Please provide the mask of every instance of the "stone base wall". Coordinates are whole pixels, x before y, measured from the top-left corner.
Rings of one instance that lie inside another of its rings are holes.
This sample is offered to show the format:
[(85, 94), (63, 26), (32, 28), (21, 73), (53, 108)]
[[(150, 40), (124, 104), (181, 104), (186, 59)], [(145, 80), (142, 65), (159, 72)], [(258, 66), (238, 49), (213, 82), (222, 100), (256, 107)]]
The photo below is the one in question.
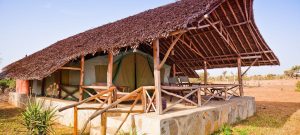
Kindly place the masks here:
[[(234, 98), (228, 101), (218, 101), (212, 102), (207, 105), (198, 108), (181, 110), (182, 111), (168, 112), (162, 115), (156, 115), (156, 113), (132, 114), (129, 117), (122, 128), (123, 131), (128, 131), (131, 127), (133, 122), (137, 130), (140, 134), (145, 133), (149, 135), (208, 135), (219, 129), (222, 125), (226, 123), (231, 124), (236, 122), (247, 118), (253, 116), (256, 110), (255, 100), (254, 97), (240, 97), (238, 98)], [(44, 107), (59, 108), (75, 103), (74, 101), (68, 101), (57, 99), (43, 97), (39, 97), (35, 99), (40, 102), (44, 102)], [(73, 126), (74, 113), (72, 108), (61, 112), (57, 112), (57, 122), (64, 125), (69, 126)], [(18, 107), (24, 107), (28, 100), (27, 95), (10, 92), (9, 95), (9, 103)], [(80, 110), (78, 113), (78, 125), (80, 129), (91, 114), (94, 113), (94, 110)], [(107, 122), (109, 130), (111, 128), (117, 128), (122, 121), (122, 119), (117, 118), (124, 116), (123, 115), (119, 116), (109, 116)], [(99, 127), (100, 123), (100, 115), (93, 120), (89, 123), (89, 127)], [(96, 107), (100, 104), (84, 104), (79, 107)], [(100, 129), (96, 129), (95, 135), (100, 133)]]
[[(57, 109), (73, 104), (77, 102), (75, 101), (69, 101), (58, 99), (43, 97), (39, 97), (35, 99), (39, 102), (43, 102), (45, 108), (49, 107), (52, 108)], [(57, 117), (56, 122), (66, 126), (73, 127), (74, 121), (74, 109), (72, 108), (60, 112), (56, 111), (56, 115)], [(82, 128), (85, 121), (87, 121), (88, 117), (92, 115), (93, 114), (95, 110), (79, 110), (78, 113), (78, 128), (80, 129)], [(90, 126), (98, 125), (96, 126), (100, 125), (100, 117), (96, 117), (96, 118), (92, 120), (89, 124), (87, 129), (88, 131)], [(78, 107), (95, 107), (99, 105), (100, 104), (83, 104)]]
[(26, 106), (26, 102), (27, 103), (29, 98), (28, 98), (27, 94), (22, 94), (14, 92), (10, 92), (9, 95), (9, 97), (8, 102), (13, 105), (20, 108), (24, 108)]
[(255, 99), (252, 97), (244, 97), (240, 98), (235, 98), (228, 101), (220, 101), (203, 106), (199, 108), (192, 109), (175, 112), (172, 112), (158, 116), (155, 116), (155, 114), (145, 114), (135, 115), (135, 121), (137, 126), (137, 130), (141, 132), (141, 133), (145, 133), (149, 135), (159, 135), (157, 134), (166, 135), (208, 135), (219, 129), (224, 123), (232, 124), (238, 121), (243, 120), (254, 115), (255, 111), (256, 111), (255, 106)]

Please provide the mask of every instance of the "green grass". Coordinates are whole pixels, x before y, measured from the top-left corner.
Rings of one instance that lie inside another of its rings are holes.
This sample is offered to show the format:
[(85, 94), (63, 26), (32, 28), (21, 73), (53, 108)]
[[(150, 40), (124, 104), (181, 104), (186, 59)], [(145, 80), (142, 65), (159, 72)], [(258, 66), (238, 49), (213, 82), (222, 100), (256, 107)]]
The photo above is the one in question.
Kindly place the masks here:
[(4, 80), (0, 80), (0, 86), (6, 88), (13, 88), (11, 89), (15, 88), (16, 84), (15, 80), (11, 79), (2, 79)]
[(279, 135), (283, 134), (286, 135), (290, 135), (299, 134), (300, 132), (299, 128), (297, 128), (300, 123), (300, 109), (299, 111), (300, 104), (298, 103), (279, 103), (273, 102), (275, 103), (263, 102), (258, 102), (257, 105), (257, 113), (253, 116), (245, 120), (243, 120), (233, 125), (232, 126), (232, 134), (235, 135)]

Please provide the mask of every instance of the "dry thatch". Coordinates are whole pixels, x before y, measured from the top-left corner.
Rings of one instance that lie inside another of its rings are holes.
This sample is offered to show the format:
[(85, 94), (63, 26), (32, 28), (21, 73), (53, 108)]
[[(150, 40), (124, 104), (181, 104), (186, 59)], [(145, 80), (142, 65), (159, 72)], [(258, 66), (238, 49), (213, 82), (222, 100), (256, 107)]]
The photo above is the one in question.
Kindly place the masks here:
[[(175, 47), (175, 54), (168, 59), (167, 64), (175, 63), (178, 70), (186, 75), (193, 77), (197, 76), (194, 70), (203, 68), (203, 61), (208, 61), (208, 68), (236, 67), (236, 58), (240, 56), (245, 57), (261, 56), (254, 66), (267, 65), (278, 65), (279, 61), (272, 51), (265, 42), (259, 32), (254, 22), (253, 15), (253, 0), (183, 0), (143, 12), (136, 15), (83, 32), (63, 40), (59, 41), (48, 47), (18, 61), (6, 66), (0, 76), (2, 77), (22, 79), (41, 79), (49, 75), (64, 65), (71, 60), (75, 59), (82, 55), (92, 54), (101, 51), (116, 51), (122, 48), (130, 47), (137, 48), (147, 53), (153, 53), (150, 45), (153, 39), (160, 38), (161, 57), (163, 57), (172, 41), (176, 35), (168, 35), (172, 32), (180, 30), (187, 30)], [(251, 59), (243, 59), (242, 66), (249, 66), (255, 60)], [(208, 25), (210, 21), (216, 27), (198, 27)], [(210, 14), (207, 20), (202, 17), (206, 14)]]

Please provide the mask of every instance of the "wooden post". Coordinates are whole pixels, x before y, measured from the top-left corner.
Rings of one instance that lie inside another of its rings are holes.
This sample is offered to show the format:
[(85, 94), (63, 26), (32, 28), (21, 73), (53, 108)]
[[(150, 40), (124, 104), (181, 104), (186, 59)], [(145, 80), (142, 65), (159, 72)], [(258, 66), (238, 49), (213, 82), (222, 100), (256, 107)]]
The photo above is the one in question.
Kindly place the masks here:
[(62, 80), (62, 72), (60, 69), (58, 72), (58, 81), (57, 79), (58, 90), (59, 94), (58, 92), (58, 98), (61, 99), (62, 95), (62, 90), (61, 86)]
[(237, 60), (238, 68), (238, 78), (239, 88), (240, 96), (243, 96), (244, 95), (243, 88), (242, 74), (241, 67), (241, 60), (240, 56)]
[[(108, 55), (108, 62), (107, 77), (107, 89), (109, 89), (112, 85), (113, 87), (112, 77), (113, 77), (112, 73), (113, 75), (113, 56), (112, 52), (109, 52)], [(114, 95), (110, 97), (109, 96), (108, 103), (109, 104), (113, 103), (112, 102), (112, 98)]]
[[(142, 104), (144, 112), (145, 114), (146, 112), (147, 104), (147, 100), (146, 89), (143, 88), (141, 99), (142, 100)], [(149, 105), (151, 105), (150, 103)]]
[(46, 78), (43, 78), (42, 81), (41, 92), (41, 96), (45, 96), (45, 88), (46, 82)]
[(101, 114), (101, 126), (100, 124), (101, 128), (100, 126), (101, 130), (101, 135), (106, 135), (107, 123), (107, 117), (105, 112)]
[(198, 100), (197, 104), (198, 102), (198, 107), (202, 106), (201, 105), (201, 89), (199, 88), (197, 92), (197, 102)]
[[(207, 85), (208, 84), (208, 80), (206, 79), (208, 79), (207, 66), (207, 61), (204, 61), (204, 85)], [(205, 88), (205, 96), (207, 93), (207, 88)]]
[(84, 83), (84, 63), (85, 59), (84, 61), (84, 55), (82, 55), (81, 58), (81, 62), (80, 63), (81, 67), (79, 68), (81, 68), (80, 73), (80, 82), (79, 86), (80, 84), (79, 89), (79, 91), (80, 95), (79, 93), (80, 98), (79, 96), (79, 101), (82, 101), (83, 99), (83, 88), (82, 87)]
[(176, 65), (174, 63), (172, 66), (173, 73), (173, 77), (177, 76), (176, 75)]
[[(172, 77), (175, 77), (176, 75), (176, 65), (175, 62), (172, 66), (172, 72), (173, 70), (172, 74)], [(171, 56), (174, 57), (175, 53), (175, 52), (174, 48), (171, 52)]]
[(159, 65), (160, 64), (159, 53), (159, 39), (155, 39), (153, 42), (153, 52), (154, 68), (154, 79), (155, 85), (156, 99), (155, 97), (156, 101), (156, 113), (158, 114), (162, 114), (162, 106), (161, 89), (161, 81)]
[(73, 135), (78, 135), (78, 109), (75, 105), (74, 110), (74, 124)]

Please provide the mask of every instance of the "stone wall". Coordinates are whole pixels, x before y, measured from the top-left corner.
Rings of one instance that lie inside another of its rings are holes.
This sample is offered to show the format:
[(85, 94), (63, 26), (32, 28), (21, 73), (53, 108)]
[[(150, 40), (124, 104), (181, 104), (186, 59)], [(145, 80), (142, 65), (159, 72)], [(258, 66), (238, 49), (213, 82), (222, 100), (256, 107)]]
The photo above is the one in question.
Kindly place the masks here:
[[(234, 98), (228, 101), (218, 101), (212, 102), (204, 106), (198, 108), (188, 109), (183, 110), (179, 111), (168, 112), (162, 115), (157, 115), (153, 111), (152, 113), (138, 114), (131, 114), (127, 120), (122, 128), (123, 131), (128, 131), (131, 127), (132, 123), (134, 123), (138, 132), (142, 134), (143, 133), (150, 135), (206, 135), (210, 134), (219, 129), (222, 125), (226, 123), (231, 124), (236, 122), (247, 118), (254, 115), (255, 111), (255, 99), (252, 97), (240, 97), (238, 98)], [(39, 97), (35, 99), (40, 102), (44, 102), (44, 107), (59, 108), (75, 103), (74, 101), (69, 101), (57, 99), (43, 97)], [(61, 112), (57, 112), (57, 122), (64, 125), (69, 126), (73, 126), (74, 113), (72, 108)], [(10, 92), (9, 95), (9, 103), (19, 107), (24, 107), (24, 106), (28, 99), (27, 95)], [(89, 116), (95, 111), (93, 110), (80, 110), (78, 113), (78, 125), (80, 129)], [(108, 128), (117, 128), (122, 121), (119, 117), (123, 117), (121, 116), (109, 116), (107, 122)], [(95, 127), (99, 127), (100, 123), (100, 115), (93, 120), (93, 121), (89, 123), (89, 127)], [(79, 107), (96, 107), (100, 104), (84, 104)], [(100, 129), (96, 128), (96, 130), (91, 134), (100, 134)]]
[(25, 107), (27, 102), (28, 102), (28, 98), (27, 94), (22, 94), (15, 92), (10, 92), (9, 95), (8, 102), (13, 105), (20, 108), (24, 108)]
[(136, 115), (135, 118), (137, 128), (141, 133), (145, 133), (149, 135), (155, 135), (159, 134), (164, 135), (208, 135), (219, 129), (222, 125), (226, 123), (231, 124), (241, 120), (243, 120), (251, 116), (253, 116), (256, 110), (255, 107), (255, 101), (253, 97), (244, 97), (242, 98), (235, 98), (225, 102), (224, 101), (220, 101), (213, 103), (211, 103), (205, 106), (198, 108), (180, 111), (176, 112), (172, 112), (155, 117), (154, 114), (144, 114)]

